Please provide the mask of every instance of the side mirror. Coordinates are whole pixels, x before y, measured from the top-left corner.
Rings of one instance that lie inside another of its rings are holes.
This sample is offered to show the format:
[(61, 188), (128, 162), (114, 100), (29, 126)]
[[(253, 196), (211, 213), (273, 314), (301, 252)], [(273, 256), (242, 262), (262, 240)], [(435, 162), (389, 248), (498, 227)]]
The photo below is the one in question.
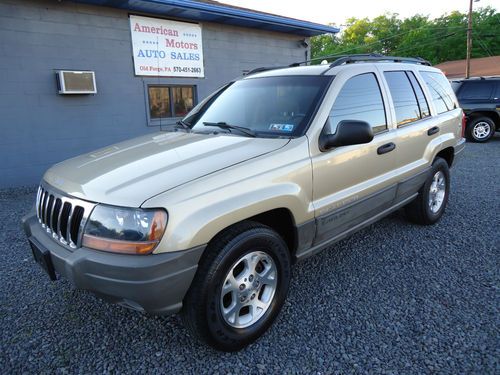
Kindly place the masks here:
[(366, 121), (348, 120), (344, 120), (339, 123), (335, 134), (328, 134), (322, 133), (319, 139), (319, 147), (321, 151), (325, 151), (335, 147), (369, 143), (374, 139), (373, 131), (370, 125)]

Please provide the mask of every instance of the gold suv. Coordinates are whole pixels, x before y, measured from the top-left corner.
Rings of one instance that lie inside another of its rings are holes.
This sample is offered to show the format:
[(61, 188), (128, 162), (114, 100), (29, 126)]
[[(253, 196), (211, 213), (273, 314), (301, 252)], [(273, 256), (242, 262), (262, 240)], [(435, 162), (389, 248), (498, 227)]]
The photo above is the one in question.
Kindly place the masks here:
[(45, 172), (33, 211), (22, 220), (35, 258), (54, 280), (61, 276), (69, 279), (76, 288), (89, 290), (111, 302), (149, 313), (166, 314), (181, 312), (185, 323), (195, 336), (217, 349), (231, 351), (240, 349), (262, 335), (277, 317), (288, 292), (292, 263), (312, 255), (404, 206), (409, 219), (420, 224), (435, 224), (444, 213), (450, 190), (450, 168), (464, 147), (463, 131), (464, 119), (452, 89), (442, 72), (420, 59), (365, 56), (349, 56), (324, 65), (260, 69), (226, 85), (198, 104), (183, 120), (169, 130), (131, 140), (59, 163)]

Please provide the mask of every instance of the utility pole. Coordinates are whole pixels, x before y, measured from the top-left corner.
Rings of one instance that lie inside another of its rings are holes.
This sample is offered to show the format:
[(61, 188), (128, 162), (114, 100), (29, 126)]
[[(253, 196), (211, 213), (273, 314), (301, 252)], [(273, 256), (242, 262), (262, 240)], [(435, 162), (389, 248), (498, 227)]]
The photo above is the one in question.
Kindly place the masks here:
[(466, 63), (466, 74), (465, 78), (468, 79), (470, 76), (470, 62), (472, 46), (472, 19), (473, 1), (476, 2), (480, 0), (470, 0), (468, 18), (467, 38), (467, 42)]

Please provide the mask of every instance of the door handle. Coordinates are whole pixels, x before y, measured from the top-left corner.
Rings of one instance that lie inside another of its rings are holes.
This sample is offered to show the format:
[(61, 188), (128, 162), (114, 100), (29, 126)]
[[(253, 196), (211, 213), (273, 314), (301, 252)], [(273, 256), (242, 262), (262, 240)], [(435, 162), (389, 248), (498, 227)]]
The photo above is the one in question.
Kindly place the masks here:
[(427, 135), (430, 136), (439, 132), (439, 130), (440, 130), (438, 126), (435, 126), (431, 128), (427, 131)]
[(377, 154), (379, 155), (384, 154), (390, 152), (396, 148), (396, 146), (395, 144), (391, 142), (392, 143), (388, 143), (381, 146), (377, 149)]

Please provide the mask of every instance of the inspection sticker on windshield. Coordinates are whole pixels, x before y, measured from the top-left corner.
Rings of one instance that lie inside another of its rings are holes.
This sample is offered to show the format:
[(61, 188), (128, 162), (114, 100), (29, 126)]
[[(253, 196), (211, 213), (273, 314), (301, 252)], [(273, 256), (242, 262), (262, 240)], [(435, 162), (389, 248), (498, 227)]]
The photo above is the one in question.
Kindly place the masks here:
[(270, 130), (275, 131), (292, 132), (294, 127), (294, 125), (290, 124), (270, 124), (269, 129)]

